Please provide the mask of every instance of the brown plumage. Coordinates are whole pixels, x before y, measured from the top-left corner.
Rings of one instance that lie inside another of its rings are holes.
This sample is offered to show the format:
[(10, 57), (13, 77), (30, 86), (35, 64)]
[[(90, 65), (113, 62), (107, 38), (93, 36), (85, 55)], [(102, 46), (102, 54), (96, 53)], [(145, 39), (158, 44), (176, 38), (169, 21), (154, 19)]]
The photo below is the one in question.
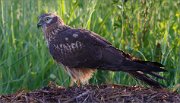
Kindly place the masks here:
[(161, 68), (164, 66), (160, 64), (155, 62), (146, 61), (142, 61), (134, 58), (128, 54), (123, 52), (124, 51), (119, 50), (114, 47), (107, 41), (106, 40), (95, 33), (84, 29), (75, 29), (68, 26), (64, 24), (63, 20), (62, 20), (56, 15), (52, 13), (46, 13), (48, 14), (44, 14), (39, 17), (39, 21), (37, 25), (38, 27), (42, 27), (49, 50), (54, 60), (59, 63), (62, 64), (67, 72), (71, 77), (74, 82), (79, 83), (86, 84), (93, 74), (93, 72), (97, 69), (107, 70), (114, 71), (121, 71), (129, 73), (129, 74), (138, 79), (153, 87), (161, 88), (163, 86), (162, 85), (153, 79), (148, 76), (150, 75), (161, 79), (165, 79), (156, 73), (161, 72), (167, 71)]

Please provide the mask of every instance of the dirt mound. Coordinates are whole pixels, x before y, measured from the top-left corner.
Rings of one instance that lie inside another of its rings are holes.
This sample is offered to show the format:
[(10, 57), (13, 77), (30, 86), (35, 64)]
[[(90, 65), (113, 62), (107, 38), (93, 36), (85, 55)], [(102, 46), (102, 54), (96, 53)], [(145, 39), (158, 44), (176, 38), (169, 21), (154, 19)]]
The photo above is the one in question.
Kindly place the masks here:
[(30, 92), (26, 92), (22, 91), (14, 94), (8, 95), (4, 95), (0, 96), (0, 103), (12, 102), (16, 102), (21, 103), (19, 102), (28, 103), (52, 103), (56, 102), (61, 103), (72, 103), (70, 102), (85, 103), (89, 102), (98, 103), (114, 103), (119, 102), (132, 103), (143, 103), (147, 102), (156, 103), (158, 102), (163, 103), (161, 102), (167, 103), (172, 102), (176, 103), (180, 103), (180, 94), (172, 92), (167, 91), (169, 90), (161, 89), (146, 88), (134, 86), (132, 87), (117, 85), (101, 85), (97, 86), (93, 85), (85, 85), (87, 86), (75, 87), (71, 87), (67, 88), (56, 86), (51, 86), (45, 87), (41, 89)]

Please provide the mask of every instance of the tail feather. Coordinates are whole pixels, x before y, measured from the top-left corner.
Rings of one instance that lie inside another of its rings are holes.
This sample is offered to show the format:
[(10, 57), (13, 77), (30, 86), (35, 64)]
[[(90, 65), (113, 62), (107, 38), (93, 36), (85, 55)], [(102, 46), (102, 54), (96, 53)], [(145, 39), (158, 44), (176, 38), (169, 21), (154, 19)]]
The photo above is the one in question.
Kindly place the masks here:
[(157, 62), (146, 61), (134, 60), (134, 62), (138, 62), (139, 63), (148, 65), (155, 66), (163, 68), (165, 66)]
[(151, 76), (153, 76), (159, 79), (167, 79), (163, 77), (156, 73), (161, 72), (166, 72), (166, 70), (162, 68), (165, 67), (162, 64), (154, 62), (144, 61), (124, 61), (126, 62), (122, 64), (125, 64), (120, 67), (123, 67), (123, 71), (124, 69), (126, 73), (127, 72), (134, 77), (153, 87), (160, 88), (166, 87), (150, 77)]
[(164, 88), (165, 86), (156, 81), (145, 74), (141, 72), (137, 71), (138, 72), (129, 72), (129, 74), (138, 79), (151, 86), (157, 88)]
[(149, 72), (148, 74), (160, 79), (165, 79), (166, 80), (168, 78), (163, 77), (158, 74), (154, 72)]
[(142, 61), (132, 57), (128, 54), (124, 53), (124, 52), (117, 49), (113, 47), (107, 47), (109, 48), (104, 48), (102, 51), (102, 60), (103, 64), (99, 67), (106, 70), (107, 70), (107, 68), (113, 71), (121, 71), (119, 70), (127, 72), (130, 71), (139, 71), (148, 72), (146, 73), (151, 72), (163, 72), (167, 71), (162, 68), (165, 67), (161, 64), (156, 62)]
[(155, 62), (146, 61), (142, 61), (135, 58), (134, 58), (128, 54), (124, 53), (124, 52), (117, 49), (113, 47), (107, 47), (109, 48), (104, 48), (102, 51), (102, 64), (98, 67), (105, 70), (118, 71), (122, 71), (126, 72), (130, 74), (136, 78), (144, 82), (149, 85), (154, 87), (161, 88), (164, 86), (162, 85), (150, 77), (153, 76), (160, 79), (166, 79), (158, 74), (156, 73), (162, 72), (166, 72), (163, 65), (159, 63)]
[(133, 61), (125, 60), (124, 62), (123, 60), (123, 64), (122, 62), (119, 68), (123, 69), (121, 70), (130, 71), (141, 71), (146, 73), (153, 72), (166, 72), (165, 68), (164, 70), (162, 64), (156, 63), (157, 62), (142, 61)]

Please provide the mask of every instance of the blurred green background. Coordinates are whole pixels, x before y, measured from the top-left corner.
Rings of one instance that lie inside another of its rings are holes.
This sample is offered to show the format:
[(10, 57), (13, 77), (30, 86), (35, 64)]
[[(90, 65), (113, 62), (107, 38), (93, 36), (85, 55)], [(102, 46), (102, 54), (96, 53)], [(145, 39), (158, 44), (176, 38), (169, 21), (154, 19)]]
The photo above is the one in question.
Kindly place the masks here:
[[(53, 81), (62, 86), (68, 86), (70, 81), (69, 76), (63, 71), (62, 66), (55, 63), (50, 55), (44, 39), (42, 31), (36, 27), (39, 15), (46, 12), (55, 12), (63, 19), (66, 24), (76, 28), (85, 28), (95, 32), (102, 36), (112, 43), (116, 47), (137, 57), (143, 60), (155, 61), (163, 64), (169, 72), (165, 73), (161, 73), (161, 75), (167, 78), (167, 81), (157, 80), (170, 88), (174, 88), (180, 81), (180, 0), (0, 0), (0, 94), (6, 94), (15, 92), (23, 89), (28, 90), (32, 90), (44, 87), (51, 81)], [(143, 85), (143, 83), (137, 81), (125, 73), (117, 72), (97, 71), (90, 81), (91, 84), (113, 83), (127, 85)]]

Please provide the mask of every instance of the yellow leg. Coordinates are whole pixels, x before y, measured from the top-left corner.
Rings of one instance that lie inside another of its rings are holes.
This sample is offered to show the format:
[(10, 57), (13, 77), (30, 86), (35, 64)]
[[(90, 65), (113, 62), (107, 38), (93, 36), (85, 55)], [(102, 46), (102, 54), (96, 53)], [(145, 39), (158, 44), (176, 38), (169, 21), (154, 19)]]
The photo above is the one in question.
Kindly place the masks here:
[(81, 84), (80, 80), (77, 80), (77, 83), (76, 83), (79, 88)]
[(73, 79), (71, 78), (70, 82), (70, 86), (71, 88), (74, 84), (75, 83)]
[(70, 81), (70, 87), (74, 86), (75, 82), (76, 84), (79, 88), (81, 84), (80, 80), (77, 80), (76, 83), (72, 78)]

